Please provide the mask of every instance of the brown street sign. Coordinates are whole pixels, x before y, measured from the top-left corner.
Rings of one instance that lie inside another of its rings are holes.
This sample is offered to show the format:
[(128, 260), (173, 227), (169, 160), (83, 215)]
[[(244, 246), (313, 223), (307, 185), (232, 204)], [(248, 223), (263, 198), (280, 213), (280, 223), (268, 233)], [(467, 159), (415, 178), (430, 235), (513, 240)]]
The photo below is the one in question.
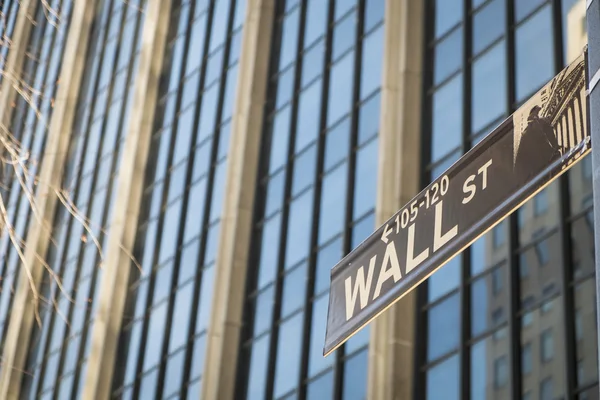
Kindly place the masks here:
[(588, 122), (585, 65), (585, 54), (564, 69), (513, 114), (393, 216), (331, 270), (331, 282), (324, 353), (325, 357), (371, 321), (512, 212), (563, 173), (591, 150)]

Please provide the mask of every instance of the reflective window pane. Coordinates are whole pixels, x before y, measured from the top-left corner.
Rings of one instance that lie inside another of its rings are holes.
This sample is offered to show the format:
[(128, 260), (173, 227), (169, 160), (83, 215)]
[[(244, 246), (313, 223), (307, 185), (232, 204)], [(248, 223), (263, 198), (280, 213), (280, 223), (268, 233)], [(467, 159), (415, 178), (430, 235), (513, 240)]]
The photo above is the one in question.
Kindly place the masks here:
[(597, 348), (598, 344), (597, 325), (597, 317), (595, 309), (596, 297), (594, 279), (588, 279), (575, 286), (574, 294), (575, 298), (575, 336), (578, 360), (581, 372), (577, 374), (577, 382), (578, 386), (583, 386), (597, 380), (598, 374)]
[(277, 356), (274, 385), (274, 393), (275, 397), (281, 396), (296, 387), (298, 382), (301, 352), (303, 317), (303, 313), (299, 314), (284, 322), (280, 325), (277, 349)]
[(462, 20), (464, 3), (462, 0), (435, 0), (435, 36), (439, 37), (449, 30), (452, 27)]
[(472, 317), (471, 328), (471, 332), (472, 336), (476, 336), (494, 328), (506, 321), (506, 317), (509, 303), (507, 273), (505, 265), (496, 268), (488, 274), (474, 281), (471, 287), (471, 313)]
[(472, 50), (474, 54), (479, 53), (505, 33), (506, 15), (506, 0), (493, 0), (477, 12), (473, 18), (473, 46)]
[(460, 282), (462, 257), (459, 255), (447, 261), (447, 263), (428, 278), (428, 301), (431, 302), (451, 291), (457, 288)]
[(286, 268), (294, 265), (307, 256), (310, 246), (310, 236), (312, 223), (313, 205), (313, 190), (310, 189), (292, 202), (290, 209), (288, 220), (288, 225), (285, 263)]
[(476, 133), (504, 114), (506, 110), (507, 99), (506, 43), (502, 41), (480, 57), (473, 63), (472, 72), (473, 76), (472, 93), (473, 110), (472, 111), (472, 133)]
[(462, 90), (462, 73), (447, 83), (433, 95), (433, 113), (432, 144), (431, 157), (433, 161), (437, 160), (461, 144), (462, 128), (463, 93)]
[(532, 94), (554, 76), (553, 60), (554, 60), (552, 19), (551, 6), (547, 5), (535, 15), (518, 28), (515, 35), (516, 49), (516, 95), (518, 101), (523, 100)]
[(457, 354), (444, 361), (427, 371), (427, 393), (426, 400), (459, 400), (459, 375), (460, 371), (459, 360)]
[(428, 312), (428, 342), (427, 360), (432, 361), (456, 348), (459, 342), (460, 322), (461, 319), (460, 314), (459, 294), (456, 294), (434, 306)]
[(344, 377), (342, 398), (345, 400), (360, 400), (364, 399), (366, 395), (367, 373), (367, 351), (365, 350), (356, 355), (353, 356), (347, 360), (344, 369)]
[(454, 31), (440, 42), (436, 44), (434, 54), (434, 86), (440, 83), (462, 67), (463, 53), (464, 32), (462, 27)]

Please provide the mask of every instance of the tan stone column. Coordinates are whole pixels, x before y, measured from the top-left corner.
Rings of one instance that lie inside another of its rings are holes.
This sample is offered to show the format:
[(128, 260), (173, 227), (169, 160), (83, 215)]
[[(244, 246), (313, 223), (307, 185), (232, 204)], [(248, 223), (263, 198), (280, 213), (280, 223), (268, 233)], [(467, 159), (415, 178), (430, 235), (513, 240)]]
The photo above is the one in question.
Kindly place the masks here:
[(163, 63), (171, 10), (171, 0), (149, 0), (146, 9), (141, 41), (138, 69), (135, 73), (132, 108), (130, 114), (123, 154), (117, 180), (116, 195), (105, 255), (98, 308), (92, 328), (90, 355), (87, 362), (86, 374), (82, 395), (82, 399), (106, 399), (110, 398), (116, 354), (127, 292), (132, 261), (128, 254), (132, 254), (136, 235), (145, 174), (158, 95), (158, 91)]
[[(420, 166), (422, 65), (424, 0), (386, 0), (385, 7), (384, 47), (379, 144), (378, 186), (376, 208), (376, 221), (378, 225), (382, 224), (418, 193), (420, 186)], [(412, 396), (415, 317), (415, 291), (406, 296), (372, 322), (369, 349), (368, 384), (368, 400), (386, 399), (409, 400)]]
[(269, 66), (274, 7), (274, 0), (248, 0), (247, 8), (243, 31), (242, 48), (239, 64), (239, 71), (226, 178), (225, 199), (222, 215), (213, 298), (210, 323), (208, 328), (204, 374), (202, 381), (202, 400), (225, 400), (234, 398), (235, 379), (245, 290), (246, 275), (251, 234), (257, 170), (263, 122), (263, 115)]
[(15, 101), (16, 93), (14, 86), (18, 85), (18, 81), (22, 76), (22, 70), (32, 29), (40, 27), (34, 27), (35, 15), (36, 7), (38, 3), (36, 0), (24, 0), (20, 2), (18, 13), (12, 34), (9, 38), (10, 42), (4, 46), (10, 46), (4, 67), (2, 84), (0, 88), (0, 98), (1, 122), (8, 127), (11, 119), (14, 108), (11, 104)]
[[(51, 226), (55, 213), (57, 199), (52, 189), (60, 186), (69, 142), (71, 135), (74, 115), (85, 64), (85, 59), (96, 0), (75, 1), (60, 74), (62, 83), (58, 86), (55, 104), (49, 128), (43, 161), (40, 171), (40, 181), (36, 198), (38, 209), (44, 225), (33, 218), (26, 238), (27, 246), (24, 255), (25, 263), (19, 266), (29, 271), (21, 273), (18, 281), (2, 357), (3, 364), (0, 375), (0, 399), (18, 399), (23, 371), (29, 349), (28, 346), (33, 328), (35, 303), (31, 285), (38, 289), (44, 268), (36, 256), (45, 257), (49, 243)], [(22, 49), (26, 49), (26, 44), (21, 43)], [(3, 97), (8, 92), (3, 91)], [(30, 281), (29, 273), (33, 282)]]

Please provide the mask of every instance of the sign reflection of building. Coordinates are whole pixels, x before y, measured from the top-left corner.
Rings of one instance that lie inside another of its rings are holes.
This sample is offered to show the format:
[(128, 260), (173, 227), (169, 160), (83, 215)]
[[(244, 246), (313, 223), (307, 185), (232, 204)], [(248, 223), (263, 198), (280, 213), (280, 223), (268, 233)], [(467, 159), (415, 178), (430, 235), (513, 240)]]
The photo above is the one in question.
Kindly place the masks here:
[[(586, 103), (585, 76), (583, 72), (585, 65), (584, 61), (580, 62), (571, 69), (564, 70), (554, 79), (552, 83), (544, 92), (548, 91), (547, 100), (542, 106), (540, 113), (542, 116), (549, 120), (555, 131), (555, 135), (562, 155), (565, 155), (566, 149), (570, 149), (574, 147), (586, 137), (586, 122), (584, 119)], [(562, 168), (566, 168), (569, 164), (578, 159), (579, 155), (576, 154), (574, 158), (570, 159)], [(542, 97), (546, 94), (542, 92)], [(574, 93), (579, 95), (573, 96)]]

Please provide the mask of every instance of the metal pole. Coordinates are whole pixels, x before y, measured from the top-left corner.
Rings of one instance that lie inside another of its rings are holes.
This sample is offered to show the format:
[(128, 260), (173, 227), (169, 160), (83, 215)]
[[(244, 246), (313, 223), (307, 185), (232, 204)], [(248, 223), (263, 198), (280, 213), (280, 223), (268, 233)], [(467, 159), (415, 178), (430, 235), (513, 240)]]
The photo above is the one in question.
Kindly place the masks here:
[[(588, 69), (587, 73), (588, 77), (589, 109), (589, 127), (592, 140), (593, 191), (594, 205), (595, 259), (596, 285), (596, 302), (597, 324), (600, 324), (600, 250), (600, 207), (600, 88), (598, 82), (600, 79), (600, 0), (587, 0), (587, 9), (586, 13), (588, 36)], [(598, 357), (600, 361), (600, 342), (598, 348)], [(597, 333), (600, 333), (600, 326), (598, 325)], [(596, 336), (600, 339), (600, 335)]]

